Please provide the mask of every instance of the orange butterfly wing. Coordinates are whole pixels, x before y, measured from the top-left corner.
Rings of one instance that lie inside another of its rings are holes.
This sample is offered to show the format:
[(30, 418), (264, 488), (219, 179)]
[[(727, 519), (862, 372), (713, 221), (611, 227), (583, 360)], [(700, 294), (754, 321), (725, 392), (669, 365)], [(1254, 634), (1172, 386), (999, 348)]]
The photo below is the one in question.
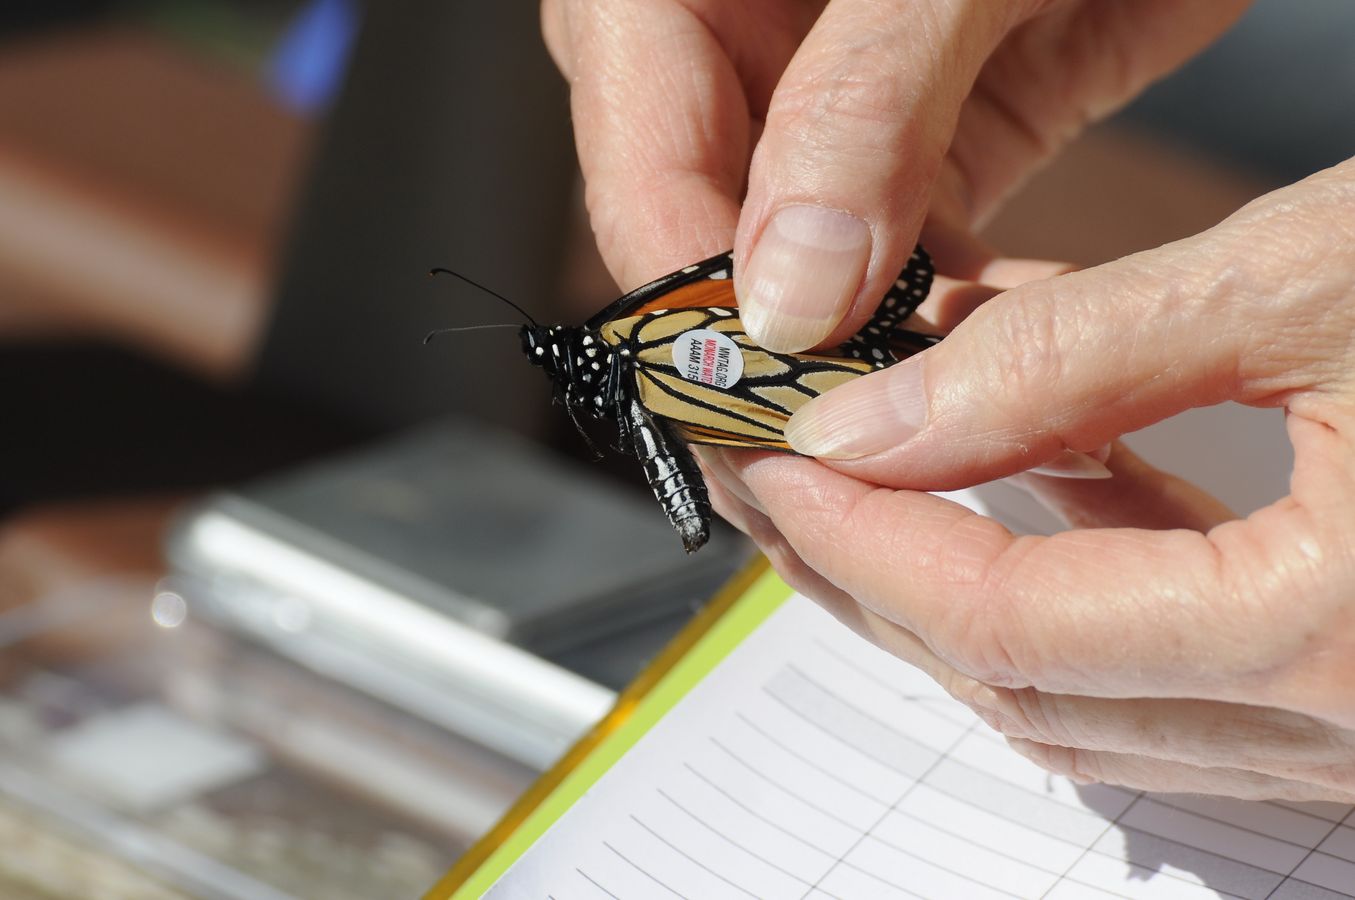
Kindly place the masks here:
[(708, 307), (733, 308), (737, 306), (732, 283), (732, 252), (726, 252), (660, 278), (625, 295), (612, 303), (588, 320), (584, 327), (595, 331), (607, 322), (637, 316), (660, 309), (678, 309)]

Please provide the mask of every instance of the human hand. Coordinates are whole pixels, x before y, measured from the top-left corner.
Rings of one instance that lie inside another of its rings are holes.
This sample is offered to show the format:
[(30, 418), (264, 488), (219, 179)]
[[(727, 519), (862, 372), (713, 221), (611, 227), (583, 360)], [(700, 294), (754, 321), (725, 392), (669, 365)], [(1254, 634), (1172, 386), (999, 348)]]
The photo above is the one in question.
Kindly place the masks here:
[(1105, 115), (1213, 39), (1247, 5), (1239, 0), (1140, 0), (1131, 4), (1089, 0), (838, 0), (828, 3), (800, 0), (543, 0), (542, 13), (546, 43), (571, 85), (572, 110), (591, 219), (604, 258), (617, 282), (628, 289), (734, 245), (736, 282), (746, 327), (768, 349), (791, 351), (840, 342), (863, 324), (911, 251), (929, 203), (932, 217), (924, 241), (945, 274), (974, 279), (985, 260), (961, 236), (990, 213), (1010, 190), (1090, 121)]
[[(1354, 160), (1256, 201), (1201, 235), (1085, 271), (1024, 283), (983, 304), (935, 348), (813, 400), (792, 418), (787, 435), (796, 448), (823, 461), (747, 452), (705, 452), (718, 509), (756, 539), (785, 578), (873, 641), (925, 669), (1036, 762), (1056, 772), (1148, 790), (1205, 792), (1252, 798), (1355, 801), (1355, 195)], [(1013, 536), (996, 522), (918, 490), (951, 489), (1019, 473), (1071, 449), (1086, 451), (1180, 411), (1226, 401), (1283, 407), (1296, 458), (1289, 496), (1241, 521), (1200, 491), (1146, 465), (1117, 442), (1106, 461), (1114, 476), (1102, 482), (1019, 476), (1077, 527), (1051, 537)]]

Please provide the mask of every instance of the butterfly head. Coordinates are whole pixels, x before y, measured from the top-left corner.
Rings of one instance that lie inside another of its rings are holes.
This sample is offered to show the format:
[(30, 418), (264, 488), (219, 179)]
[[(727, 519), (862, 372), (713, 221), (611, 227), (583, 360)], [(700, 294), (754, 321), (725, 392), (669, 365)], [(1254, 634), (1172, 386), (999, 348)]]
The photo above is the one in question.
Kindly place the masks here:
[(533, 324), (521, 326), (520, 333), (524, 352), (532, 364), (543, 368), (553, 381), (558, 381), (567, 375), (565, 362), (568, 357), (569, 329), (563, 326), (542, 326)]

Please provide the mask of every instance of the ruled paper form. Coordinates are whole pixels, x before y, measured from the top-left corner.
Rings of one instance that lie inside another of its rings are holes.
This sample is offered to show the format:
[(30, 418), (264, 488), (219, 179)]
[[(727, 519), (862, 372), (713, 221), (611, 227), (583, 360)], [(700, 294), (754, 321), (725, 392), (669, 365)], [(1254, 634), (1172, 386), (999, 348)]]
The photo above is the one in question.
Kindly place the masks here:
[(612, 898), (842, 898), (1247, 898), (1251, 900), (1330, 900), (1355, 897), (1355, 809), (1331, 804), (1246, 803), (1181, 795), (1152, 796), (1106, 786), (1078, 787), (1035, 768), (922, 674), (864, 642), (798, 595), (781, 607), (644, 737), (497, 882), (489, 897), (585, 900)]

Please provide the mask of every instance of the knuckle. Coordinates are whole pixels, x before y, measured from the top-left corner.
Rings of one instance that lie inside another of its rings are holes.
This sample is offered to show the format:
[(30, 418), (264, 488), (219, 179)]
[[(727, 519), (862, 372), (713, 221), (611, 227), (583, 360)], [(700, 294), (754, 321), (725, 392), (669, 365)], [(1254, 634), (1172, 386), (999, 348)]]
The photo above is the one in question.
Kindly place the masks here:
[(1310, 386), (1315, 382), (1339, 381), (1350, 372), (1349, 360), (1355, 355), (1355, 304), (1350, 303), (1349, 248), (1355, 237), (1355, 222), (1349, 212), (1355, 205), (1355, 165), (1347, 163), (1256, 199), (1206, 234), (1206, 257), (1215, 260), (1209, 270), (1216, 277), (1206, 288), (1217, 319), (1240, 335), (1236, 380), (1247, 385), (1247, 395), (1255, 399)]
[(986, 684), (1015, 690), (1048, 684), (1052, 661), (1047, 659), (1020, 612), (1026, 606), (1021, 593), (1025, 579), (1020, 574), (1023, 563), (1040, 545), (1038, 538), (1020, 537), (1010, 541), (987, 561), (982, 575), (955, 605), (948, 637), (960, 658), (959, 667)]
[(1007, 736), (1020, 737), (1027, 736), (1009, 728), (1009, 724), (1003, 716), (1004, 703), (1000, 697), (1001, 689), (995, 689), (947, 667), (935, 676), (939, 684), (952, 698), (965, 705), (993, 730)]
[(1023, 296), (1016, 302), (1005, 303), (993, 309), (1001, 314), (992, 316), (989, 320), (993, 334), (987, 336), (1002, 402), (1013, 405), (1010, 414), (1021, 416), (1032, 411), (1029, 407), (1047, 394), (1050, 386), (1060, 384), (1066, 371), (1064, 356), (1069, 319), (1058, 314), (1051, 302), (1043, 297)]
[(1327, 761), (1315, 766), (1308, 780), (1323, 784), (1342, 792), (1355, 794), (1355, 748), (1350, 747), (1346, 740), (1343, 751), (1325, 754)]
[(624, 233), (621, 204), (615, 202), (615, 189), (603, 179), (584, 179), (584, 203), (599, 251), (604, 259), (610, 262), (615, 258), (620, 247)]
[(1007, 701), (1002, 711), (1016, 728), (1022, 729), (1023, 735), (1043, 743), (1069, 747), (1081, 746), (1081, 742), (1070, 733), (1066, 723), (1058, 708), (1057, 698), (1031, 688), (1021, 688), (1002, 692)]
[(882, 96), (878, 80), (857, 66), (844, 65), (814, 77), (803, 78), (779, 89), (769, 111), (783, 126), (797, 121), (816, 122), (838, 118), (858, 119), (871, 124), (882, 124), (888, 121), (895, 107), (888, 99), (888, 93)]
[(1010, 651), (1007, 616), (1001, 612), (1008, 598), (997, 598), (986, 589), (994, 562), (1010, 550), (1004, 549), (1023, 542), (1022, 538), (1013, 539), (1009, 531), (994, 520), (975, 514), (961, 518), (930, 535), (927, 545), (906, 547), (921, 580), (934, 585), (954, 600), (928, 626), (928, 641), (939, 655), (962, 673), (986, 685), (997, 687), (1019, 687), (1029, 684)]
[(851, 158), (853, 152), (874, 155), (889, 152), (898, 146), (898, 135), (907, 124), (902, 101), (894, 79), (873, 60), (881, 54), (854, 51), (815, 71), (804, 73), (778, 88), (768, 108), (768, 128), (788, 137), (799, 147), (831, 151), (835, 158)]
[(1017, 738), (1009, 740), (1009, 744), (1028, 760), (1048, 772), (1082, 782), (1101, 781), (1100, 766), (1096, 754), (1031, 740)]
[[(1336, 554), (1309, 510), (1266, 510), (1258, 514), (1266, 529), (1255, 529), (1232, 523), (1216, 528), (1208, 538), (1218, 560), (1211, 602), (1203, 604), (1202, 624), (1219, 636), (1216, 645), (1221, 659), (1229, 660), (1233, 678), (1255, 686), (1265, 698), (1280, 685), (1304, 678), (1315, 660), (1327, 657), (1343, 661), (1336, 666), (1347, 679), (1355, 675), (1348, 650), (1355, 635), (1350, 623), (1348, 599), (1341, 587), (1355, 582), (1355, 570), (1340, 552)], [(1294, 616), (1293, 597), (1303, 596), (1309, 601), (1303, 616)], [(1267, 533), (1285, 533), (1289, 540), (1267, 540)], [(1267, 636), (1260, 653), (1254, 639), (1259, 632)]]
[(1055, 695), (1047, 694), (1031, 688), (1005, 689), (992, 687), (988, 702), (994, 713), (984, 718), (993, 728), (1007, 736), (1022, 738), (1042, 744), (1071, 749), (1091, 749), (1086, 738), (1075, 732), (1076, 722), (1067, 718), (1060, 708), (1060, 699)]
[(1056, 747), (1053, 756), (1057, 758), (1058, 769), (1051, 770), (1076, 782), (1084, 784), (1093, 783), (1117, 783), (1122, 779), (1113, 771), (1114, 767), (1110, 764), (1111, 757), (1100, 753), (1070, 748)]

